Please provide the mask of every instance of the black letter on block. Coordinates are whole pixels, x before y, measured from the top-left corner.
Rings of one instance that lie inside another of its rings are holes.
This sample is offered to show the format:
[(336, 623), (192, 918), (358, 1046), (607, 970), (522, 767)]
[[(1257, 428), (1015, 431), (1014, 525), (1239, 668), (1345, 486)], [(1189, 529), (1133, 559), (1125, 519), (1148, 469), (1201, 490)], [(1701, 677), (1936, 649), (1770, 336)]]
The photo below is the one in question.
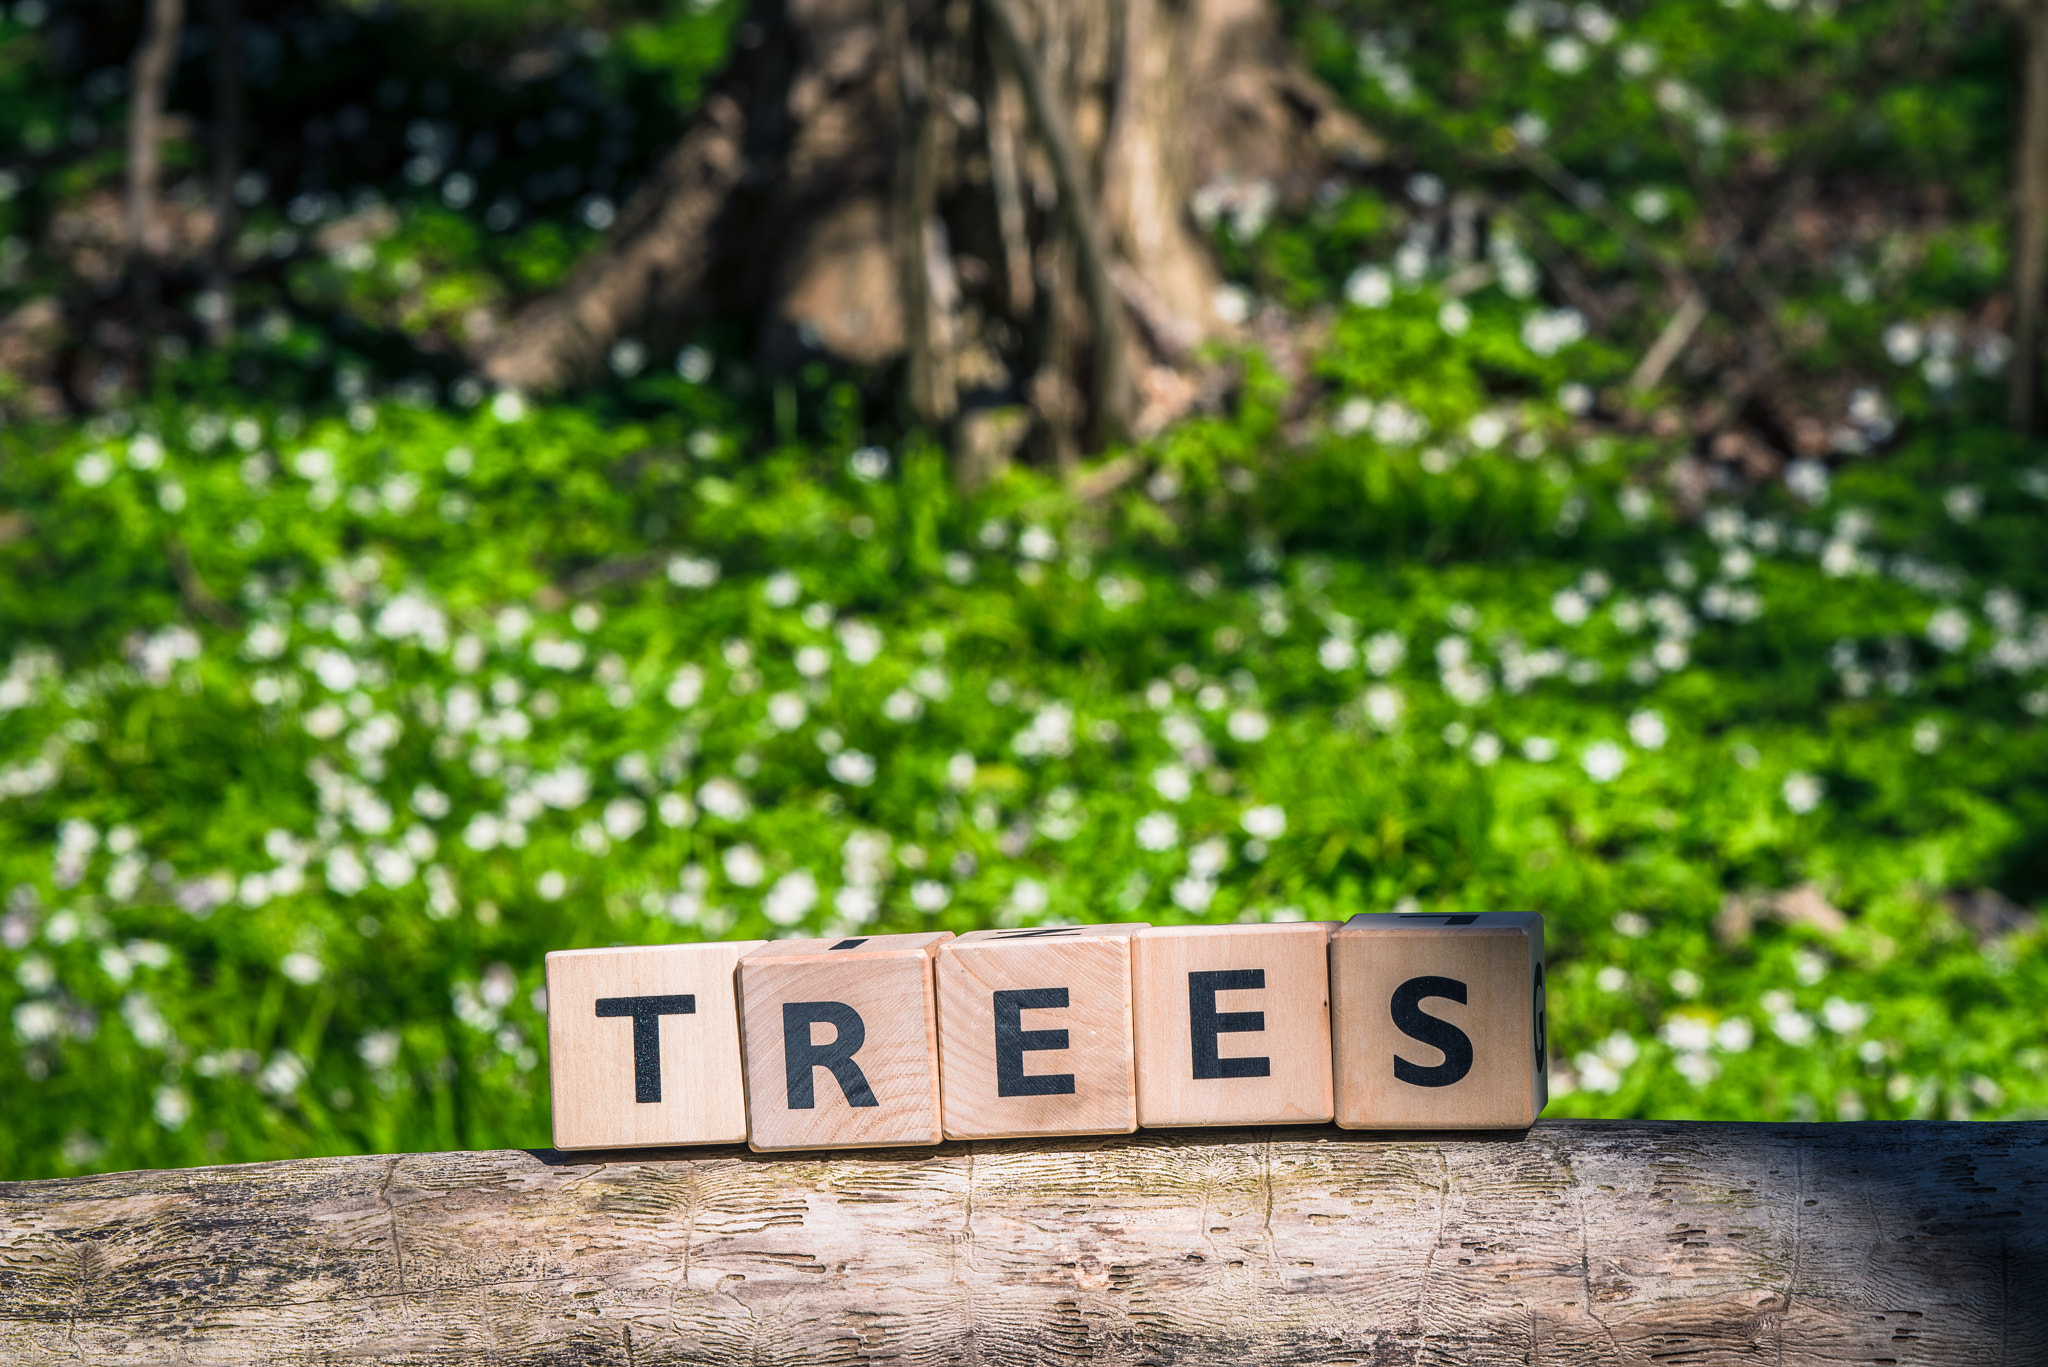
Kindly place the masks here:
[(1543, 965), (1539, 963), (1535, 968), (1532, 990), (1534, 1047), (1535, 1051), (1535, 1070), (1539, 1078), (1545, 1075), (1547, 1067), (1547, 1004)]
[(1264, 1012), (1218, 1012), (1215, 997), (1221, 991), (1264, 989), (1266, 979), (1263, 969), (1244, 970), (1198, 971), (1189, 973), (1190, 1028), (1194, 1079), (1203, 1080), (1270, 1076), (1270, 1059), (1264, 1056), (1223, 1058), (1218, 1056), (1218, 1037), (1220, 1033), (1264, 1032)]
[(1443, 1063), (1425, 1068), (1396, 1055), (1393, 1068), (1397, 1080), (1426, 1088), (1453, 1085), (1468, 1074), (1474, 1061), (1471, 1039), (1456, 1025), (1421, 1011), (1420, 1002), (1427, 997), (1440, 997), (1463, 1004), (1467, 1001), (1467, 986), (1459, 981), (1434, 975), (1410, 979), (1395, 989), (1391, 1004), (1392, 1021), (1403, 1033), (1444, 1053)]
[(1075, 1093), (1074, 1074), (1025, 1075), (1023, 1053), (1029, 1051), (1069, 1049), (1069, 1033), (1066, 1029), (1025, 1031), (1021, 1023), (1021, 1011), (1028, 1009), (1068, 1008), (1070, 991), (1066, 988), (994, 991), (994, 1025), (998, 1091), (1000, 1097), (1025, 1096), (1071, 1095)]
[[(830, 1070), (850, 1107), (873, 1107), (879, 1105), (866, 1078), (853, 1056), (865, 1042), (864, 1021), (852, 1007), (840, 1002), (800, 1002), (783, 1004), (787, 1103), (790, 1109), (815, 1109), (813, 1069), (821, 1066)], [(821, 1045), (812, 1042), (811, 1026), (817, 1023), (833, 1024), (837, 1033), (831, 1042)]]
[(661, 1101), (661, 1072), (658, 1022), (661, 1016), (675, 1014), (695, 1014), (694, 995), (685, 994), (596, 999), (595, 1013), (599, 1018), (632, 1017), (633, 1025), (636, 1103), (657, 1103)]

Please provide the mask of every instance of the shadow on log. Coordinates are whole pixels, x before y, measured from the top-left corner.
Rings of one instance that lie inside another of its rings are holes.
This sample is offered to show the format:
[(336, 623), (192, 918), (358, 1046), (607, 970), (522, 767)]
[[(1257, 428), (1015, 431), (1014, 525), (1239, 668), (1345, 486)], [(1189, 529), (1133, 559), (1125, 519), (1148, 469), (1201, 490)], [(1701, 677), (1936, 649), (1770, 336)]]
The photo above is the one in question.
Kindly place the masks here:
[(1546, 1121), (1525, 1134), (1473, 1138), (1294, 1128), (769, 1157), (731, 1149), (571, 1155), (520, 1151), (344, 1158), (0, 1185), (0, 1361), (126, 1362), (827, 1363), (851, 1362), (1610, 1363), (1686, 1362), (2038, 1364), (2048, 1360), (2048, 1123), (1743, 1125)]

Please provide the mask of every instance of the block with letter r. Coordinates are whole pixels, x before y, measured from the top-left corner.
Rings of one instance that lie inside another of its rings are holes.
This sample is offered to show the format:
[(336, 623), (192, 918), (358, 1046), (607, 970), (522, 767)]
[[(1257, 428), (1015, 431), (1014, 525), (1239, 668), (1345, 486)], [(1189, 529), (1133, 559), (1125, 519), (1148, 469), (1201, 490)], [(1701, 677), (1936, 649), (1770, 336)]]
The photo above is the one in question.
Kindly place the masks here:
[(1161, 927), (1141, 931), (1133, 940), (1133, 980), (1139, 1123), (1145, 1127), (1325, 1123), (1333, 1116), (1327, 945), (1332, 923), (1298, 922), (1261, 925)]
[(1131, 942), (1143, 923), (976, 931), (941, 944), (936, 960), (944, 1133), (950, 1139), (1129, 1133), (1137, 1127), (1132, 1015)]
[(1548, 1051), (1542, 916), (1535, 913), (1434, 914), (1369, 913), (1353, 917), (1332, 936), (1330, 958), (1338, 1125), (1363, 1129), (1507, 1129), (1529, 1127), (1547, 1104)]
[(937, 1019), (933, 990), (933, 956), (950, 932), (773, 941), (746, 955), (739, 967), (741, 1018), (745, 1052), (748, 1143), (758, 1151), (935, 1144), (941, 1141)]
[(741, 957), (764, 941), (557, 951), (546, 956), (553, 1135), (556, 1149), (575, 1149), (743, 1142), (747, 1138), (734, 972)]

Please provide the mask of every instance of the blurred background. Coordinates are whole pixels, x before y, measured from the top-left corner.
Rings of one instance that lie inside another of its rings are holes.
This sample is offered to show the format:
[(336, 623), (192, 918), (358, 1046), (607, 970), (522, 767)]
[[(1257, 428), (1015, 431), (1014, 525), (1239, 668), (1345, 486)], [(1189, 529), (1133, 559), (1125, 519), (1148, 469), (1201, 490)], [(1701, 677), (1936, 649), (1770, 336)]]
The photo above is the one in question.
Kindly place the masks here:
[(548, 1141), (543, 953), (585, 945), (1066, 922), (1327, 920), (1366, 910), (1541, 910), (1549, 926), (1554, 1115), (1799, 1119), (2047, 1116), (2048, 452), (2036, 438), (2048, 204), (2048, 11), (2036, 0), (1616, 0), (1612, 3), (1320, 0), (5, 0), (0, 27), (0, 1176)]

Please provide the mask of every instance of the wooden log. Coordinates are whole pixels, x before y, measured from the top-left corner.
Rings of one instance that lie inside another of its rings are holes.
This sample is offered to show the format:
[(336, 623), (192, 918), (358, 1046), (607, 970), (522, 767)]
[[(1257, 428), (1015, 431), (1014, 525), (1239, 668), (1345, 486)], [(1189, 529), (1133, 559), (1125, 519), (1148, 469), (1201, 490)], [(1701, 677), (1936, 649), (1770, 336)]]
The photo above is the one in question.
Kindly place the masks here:
[(344, 1158), (0, 1184), (0, 1362), (166, 1363), (1001, 1363), (1504, 1363), (2039, 1364), (2048, 1361), (2048, 1123), (1793, 1125), (1543, 1121), (1524, 1135), (1392, 1136), (1322, 1127), (1159, 1133), (1046, 1142), (984, 1141), (927, 1149), (764, 1156), (737, 1149), (590, 1154), (517, 1151)]

